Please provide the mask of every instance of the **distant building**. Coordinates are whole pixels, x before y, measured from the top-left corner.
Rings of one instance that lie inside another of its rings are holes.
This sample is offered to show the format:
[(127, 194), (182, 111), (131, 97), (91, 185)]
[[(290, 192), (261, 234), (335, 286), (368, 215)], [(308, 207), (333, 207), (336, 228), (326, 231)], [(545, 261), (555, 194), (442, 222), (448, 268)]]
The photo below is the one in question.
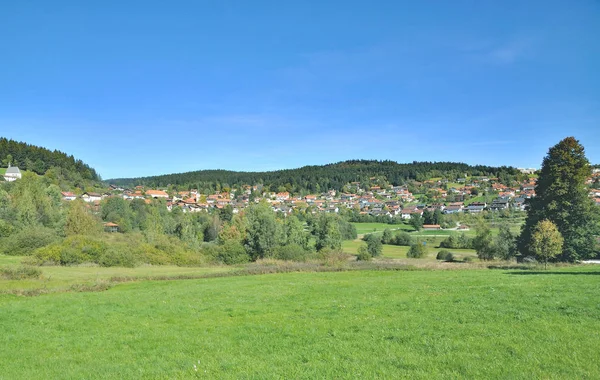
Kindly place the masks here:
[(5, 181), (10, 182), (23, 178), (20, 169), (17, 167), (11, 167), (9, 163), (9, 167), (6, 170), (4, 177)]
[(102, 200), (102, 195), (98, 193), (88, 192), (86, 192), (81, 195), (81, 199), (86, 202), (90, 203), (93, 202), (97, 202)]
[(68, 201), (72, 201), (76, 199), (76, 195), (74, 193), (70, 192), (61, 192), (62, 198), (64, 200)]
[(524, 174), (534, 174), (537, 169), (533, 168), (518, 168), (519, 171)]

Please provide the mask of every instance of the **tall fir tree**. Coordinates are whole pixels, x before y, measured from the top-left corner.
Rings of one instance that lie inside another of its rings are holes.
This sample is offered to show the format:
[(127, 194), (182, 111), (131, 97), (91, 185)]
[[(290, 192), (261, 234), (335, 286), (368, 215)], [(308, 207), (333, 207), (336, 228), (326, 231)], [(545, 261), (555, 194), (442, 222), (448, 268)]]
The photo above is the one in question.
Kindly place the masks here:
[(546, 219), (554, 223), (564, 238), (564, 243), (561, 254), (557, 256), (557, 261), (573, 261), (590, 258), (596, 255), (596, 239), (595, 235), (598, 231), (598, 211), (588, 194), (588, 189), (585, 183), (587, 178), (591, 176), (591, 165), (585, 156), (584, 147), (573, 137), (567, 137), (556, 145), (550, 148), (548, 154), (544, 159), (535, 190), (536, 195), (528, 203), (528, 215), (518, 241), (518, 249), (522, 255), (535, 255), (535, 251), (531, 249), (532, 237), (535, 227), (542, 220)]

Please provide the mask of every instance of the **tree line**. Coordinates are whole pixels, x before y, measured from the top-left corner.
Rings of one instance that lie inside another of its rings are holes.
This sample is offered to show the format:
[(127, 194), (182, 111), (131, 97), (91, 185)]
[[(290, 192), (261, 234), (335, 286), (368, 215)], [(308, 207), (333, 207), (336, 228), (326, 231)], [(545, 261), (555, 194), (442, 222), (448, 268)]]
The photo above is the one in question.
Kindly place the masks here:
[(121, 186), (130, 187), (137, 185), (152, 187), (164, 187), (171, 185), (187, 189), (195, 188), (204, 192), (217, 191), (223, 188), (240, 187), (244, 185), (264, 184), (267, 190), (275, 192), (280, 191), (288, 191), (294, 194), (313, 193), (325, 192), (331, 190), (342, 191), (346, 185), (353, 182), (370, 183), (374, 177), (377, 183), (390, 184), (395, 186), (402, 185), (411, 180), (418, 181), (424, 181), (430, 178), (441, 177), (453, 179), (469, 176), (488, 176), (498, 178), (507, 182), (518, 177), (520, 173), (517, 169), (505, 166), (495, 167), (480, 165), (473, 166), (462, 163), (444, 162), (415, 162), (403, 164), (387, 160), (382, 161), (372, 160), (352, 160), (319, 166), (306, 166), (301, 168), (262, 172), (241, 172), (222, 170), (205, 170), (182, 173), (135, 178), (110, 179), (110, 183)]
[(0, 158), (4, 166), (10, 164), (24, 170), (30, 171), (42, 175), (52, 168), (60, 168), (61, 171), (73, 172), (80, 176), (82, 180), (99, 181), (100, 177), (94, 169), (80, 160), (72, 156), (57, 150), (51, 150), (41, 147), (1, 137), (0, 138)]

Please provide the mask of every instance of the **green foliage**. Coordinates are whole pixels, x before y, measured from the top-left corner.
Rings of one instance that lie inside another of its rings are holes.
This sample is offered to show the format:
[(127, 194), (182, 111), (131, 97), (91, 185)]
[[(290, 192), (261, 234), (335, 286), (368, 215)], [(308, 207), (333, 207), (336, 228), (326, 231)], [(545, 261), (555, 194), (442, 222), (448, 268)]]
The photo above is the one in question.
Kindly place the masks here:
[(65, 235), (81, 235), (92, 234), (100, 232), (100, 224), (92, 214), (88, 211), (84, 202), (77, 200), (71, 202), (66, 218), (65, 231)]
[(357, 253), (357, 260), (360, 261), (368, 261), (372, 260), (372, 256), (369, 252), (368, 248), (365, 244), (361, 244), (358, 248)]
[(265, 201), (261, 203), (249, 206), (246, 210), (247, 226), (247, 233), (244, 244), (252, 260), (273, 256), (274, 250), (282, 241), (282, 227), (271, 208)]
[(385, 229), (383, 232), (381, 240), (382, 240), (382, 243), (387, 244), (391, 244), (393, 240), (394, 237), (392, 231), (389, 229)]
[(373, 257), (377, 257), (381, 255), (382, 253), (383, 247), (381, 237), (375, 234), (367, 234), (369, 235), (365, 235), (364, 240), (366, 241), (367, 245), (367, 250), (369, 254)]
[(439, 244), (441, 248), (459, 249), (473, 249), (473, 240), (463, 233), (460, 234), (451, 234)]
[(515, 257), (517, 252), (516, 247), (516, 237), (510, 230), (510, 226), (506, 223), (500, 224), (499, 232), (494, 241), (494, 246), (495, 256), (503, 260), (509, 260)]
[(411, 219), (410, 217), (409, 223), (416, 231), (420, 231), (421, 230), (424, 223), (424, 219), (420, 215), (416, 214), (412, 214)]
[(407, 253), (407, 257), (410, 258), (422, 258), (426, 256), (427, 252), (427, 250), (424, 244), (420, 242), (417, 242), (411, 245), (409, 250)]
[(52, 151), (44, 148), (4, 138), (0, 138), (0, 157), (5, 157), (2, 164), (6, 165), (11, 162), (12, 166), (17, 166), (41, 175), (51, 168), (56, 167), (79, 174), (83, 179), (97, 181), (101, 179), (94, 169), (71, 156), (56, 150)]
[(317, 250), (320, 251), (324, 249), (337, 250), (337, 251), (341, 250), (342, 238), (340, 231), (339, 217), (335, 215), (326, 213), (322, 213), (318, 215), (313, 231), (316, 241), (315, 245)]
[(340, 234), (341, 234), (341, 239), (344, 240), (353, 240), (357, 238), (357, 231), (355, 226), (346, 220), (342, 218), (338, 218)]
[(135, 267), (137, 263), (136, 258), (133, 253), (127, 250), (119, 249), (121, 247), (110, 247), (101, 255), (99, 257), (97, 261), (101, 266), (108, 267), (118, 266), (121, 267)]
[(285, 244), (288, 245), (300, 246), (305, 250), (309, 250), (309, 234), (305, 230), (303, 223), (295, 216), (291, 215), (286, 218), (284, 225), (284, 232)]
[(437, 253), (436, 258), (437, 260), (441, 260), (443, 261), (450, 262), (454, 261), (454, 257), (453, 253), (447, 250), (441, 250)]
[(237, 172), (221, 170), (208, 170), (148, 177), (134, 178), (114, 179), (109, 182), (123, 186), (131, 186), (139, 184), (154, 187), (166, 186), (170, 184), (178, 184), (184, 187), (194, 187), (215, 190), (223, 185), (239, 187), (244, 185), (261, 183), (265, 185), (272, 191), (277, 191), (281, 187), (293, 193), (318, 193), (330, 190), (342, 191), (347, 184), (357, 180), (367, 183), (371, 177), (377, 177), (390, 184), (397, 185), (405, 183), (409, 180), (422, 180), (442, 175), (456, 178), (465, 174), (497, 177), (505, 172), (507, 179), (517, 176), (519, 172), (513, 168), (503, 167), (471, 166), (461, 163), (439, 162), (435, 163), (427, 162), (416, 162), (405, 164), (401, 164), (391, 161), (352, 160), (323, 166), (307, 166), (302, 168), (267, 172)]
[(297, 244), (288, 244), (290, 245), (280, 246), (275, 249), (275, 253), (274, 257), (279, 260), (294, 261), (303, 262), (310, 258), (314, 254), (309, 250), (305, 249), (304, 247)]
[(222, 245), (216, 246), (213, 252), (213, 256), (215, 260), (221, 263), (229, 265), (233, 265), (246, 263), (250, 261), (250, 257), (247, 252), (243, 245), (239, 241), (231, 240), (226, 240)]
[(59, 238), (53, 229), (42, 227), (27, 227), (17, 231), (0, 241), (0, 253), (7, 255), (22, 256), (30, 256), (38, 248), (48, 245), (55, 241)]
[(557, 257), (562, 251), (564, 240), (556, 225), (552, 222), (548, 220), (541, 220), (536, 226), (533, 232), (530, 245), (530, 249), (537, 257), (542, 258), (546, 266), (548, 260)]
[(533, 234), (539, 222), (546, 219), (554, 223), (563, 237), (564, 241), (561, 254), (556, 257), (560, 261), (572, 261), (594, 257), (597, 249), (595, 237), (598, 233), (598, 211), (588, 195), (588, 191), (585, 181), (591, 174), (591, 167), (585, 155), (583, 146), (574, 137), (567, 137), (556, 145), (550, 148), (547, 155), (544, 159), (535, 190), (536, 194), (528, 203), (528, 214), (519, 239), (518, 246), (520, 253), (525, 256), (536, 253), (532, 250)]
[(400, 246), (409, 246), (413, 244), (413, 240), (412, 236), (408, 233), (404, 231), (398, 231), (394, 236), (391, 242), (392, 244)]
[(477, 256), (482, 260), (493, 260), (494, 258), (495, 252), (491, 230), (487, 223), (480, 221), (476, 228), (476, 235), (473, 241), (473, 247), (477, 252)]

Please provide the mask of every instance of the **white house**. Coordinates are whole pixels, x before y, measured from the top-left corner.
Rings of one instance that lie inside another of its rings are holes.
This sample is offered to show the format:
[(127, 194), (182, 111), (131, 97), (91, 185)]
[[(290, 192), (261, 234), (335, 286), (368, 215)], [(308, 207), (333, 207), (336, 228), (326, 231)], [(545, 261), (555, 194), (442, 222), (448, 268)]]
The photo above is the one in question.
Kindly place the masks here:
[(81, 195), (81, 199), (86, 202), (94, 202), (101, 201), (102, 199), (102, 195), (97, 193), (87, 192), (86, 192)]
[(9, 163), (9, 167), (6, 170), (4, 177), (5, 181), (10, 182), (17, 180), (22, 178), (22, 175), (18, 167), (11, 167)]

